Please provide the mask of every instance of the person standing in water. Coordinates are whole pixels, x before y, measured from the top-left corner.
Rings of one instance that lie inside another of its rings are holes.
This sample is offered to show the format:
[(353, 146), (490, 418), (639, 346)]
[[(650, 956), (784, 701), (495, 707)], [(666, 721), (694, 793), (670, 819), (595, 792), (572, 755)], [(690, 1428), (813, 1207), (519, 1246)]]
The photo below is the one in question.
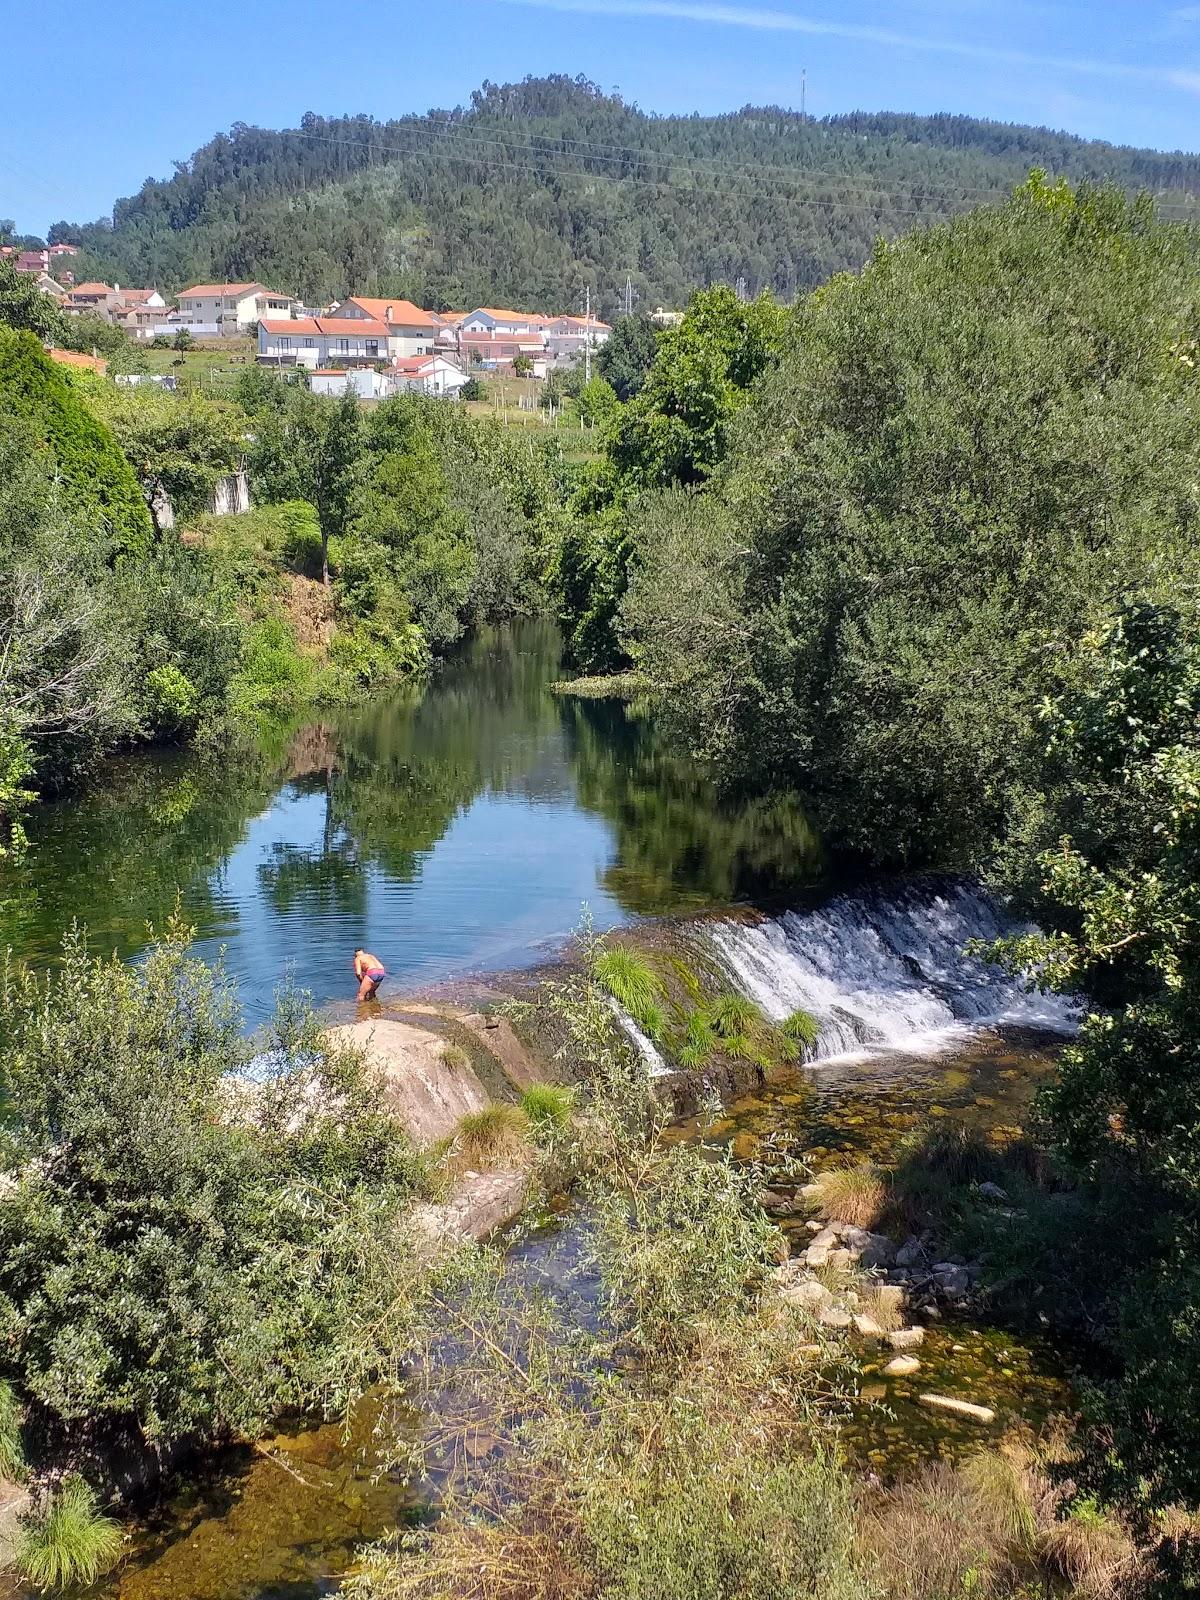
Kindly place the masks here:
[(359, 947), (354, 954), (354, 973), (359, 982), (357, 998), (360, 1002), (375, 998), (380, 983), (386, 975), (384, 965), (376, 956)]

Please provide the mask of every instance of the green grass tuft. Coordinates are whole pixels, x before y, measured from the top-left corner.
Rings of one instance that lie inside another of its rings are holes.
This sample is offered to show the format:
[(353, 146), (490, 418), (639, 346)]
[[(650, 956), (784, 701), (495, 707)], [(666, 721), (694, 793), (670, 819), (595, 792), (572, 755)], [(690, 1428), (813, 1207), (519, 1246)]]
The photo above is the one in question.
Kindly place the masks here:
[(806, 1049), (812, 1049), (817, 1042), (820, 1031), (820, 1024), (809, 1012), (799, 1009), (794, 1011), (779, 1024), (779, 1030), (785, 1037)]
[(528, 1150), (529, 1121), (522, 1107), (509, 1104), (494, 1104), (460, 1119), (449, 1153), (449, 1164), (456, 1171), (481, 1170), (512, 1165), (520, 1162)]
[(26, 1520), (19, 1535), (16, 1556), (18, 1567), (28, 1581), (41, 1590), (60, 1589), (73, 1585), (87, 1586), (117, 1563), (124, 1539), (118, 1523), (100, 1512), (94, 1491), (78, 1475), (67, 1477), (44, 1509)]
[[(730, 993), (718, 997), (708, 1008), (708, 1017), (715, 1034), (727, 1045), (751, 1038), (764, 1024), (764, 1017), (759, 1005), (744, 995)], [(731, 1051), (735, 1054), (745, 1054), (742, 1050)]]
[(717, 1046), (717, 1036), (707, 1015), (701, 1009), (688, 1014), (675, 1041), (675, 1054), (680, 1065), (690, 1070), (704, 1066)]
[(642, 1029), (651, 1039), (660, 1040), (664, 1034), (665, 1020), (661, 1003), (664, 997), (664, 986), (659, 976), (641, 955), (623, 946), (615, 945), (602, 949), (594, 958), (591, 965), (592, 978)]
[(545, 1134), (562, 1131), (569, 1125), (575, 1101), (574, 1091), (570, 1087), (548, 1083), (539, 1083), (530, 1086), (522, 1095), (520, 1105), (530, 1125), (536, 1132)]

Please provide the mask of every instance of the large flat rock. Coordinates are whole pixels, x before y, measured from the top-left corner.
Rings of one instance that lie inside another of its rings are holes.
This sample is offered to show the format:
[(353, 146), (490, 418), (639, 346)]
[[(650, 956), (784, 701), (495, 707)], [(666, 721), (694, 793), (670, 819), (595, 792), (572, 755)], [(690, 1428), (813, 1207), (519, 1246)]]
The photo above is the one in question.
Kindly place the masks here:
[(490, 1098), (472, 1066), (458, 1050), (450, 1061), (445, 1058), (453, 1048), (450, 1042), (436, 1033), (405, 1022), (382, 1018), (331, 1028), (330, 1036), (364, 1049), (370, 1062), (383, 1075), (388, 1103), (417, 1146), (426, 1147), (453, 1134), (461, 1117), (487, 1108)]

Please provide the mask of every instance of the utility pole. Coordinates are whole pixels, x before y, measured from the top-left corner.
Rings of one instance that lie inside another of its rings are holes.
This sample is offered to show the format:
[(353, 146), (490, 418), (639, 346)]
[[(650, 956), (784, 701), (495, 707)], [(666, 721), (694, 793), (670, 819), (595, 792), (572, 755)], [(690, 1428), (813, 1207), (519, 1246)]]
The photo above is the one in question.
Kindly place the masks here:
[(590, 382), (591, 353), (590, 302), (590, 284), (585, 287), (585, 383)]
[(806, 69), (802, 69), (801, 102), (801, 118), (805, 120), (806, 112)]
[(631, 275), (627, 275), (627, 281), (625, 290), (624, 305), (625, 314), (628, 316), (632, 314), (633, 302), (633, 296)]

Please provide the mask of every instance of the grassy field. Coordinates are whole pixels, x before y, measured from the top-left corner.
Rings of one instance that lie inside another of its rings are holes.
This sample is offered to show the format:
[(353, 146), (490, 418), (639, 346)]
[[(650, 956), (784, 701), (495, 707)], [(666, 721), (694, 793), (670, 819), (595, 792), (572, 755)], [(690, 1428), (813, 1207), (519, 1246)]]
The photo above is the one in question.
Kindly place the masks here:
[(246, 338), (198, 341), (187, 351), (142, 347), (149, 373), (175, 375), (183, 387), (211, 388), (218, 393), (232, 383), (239, 373), (255, 363), (256, 341)]

